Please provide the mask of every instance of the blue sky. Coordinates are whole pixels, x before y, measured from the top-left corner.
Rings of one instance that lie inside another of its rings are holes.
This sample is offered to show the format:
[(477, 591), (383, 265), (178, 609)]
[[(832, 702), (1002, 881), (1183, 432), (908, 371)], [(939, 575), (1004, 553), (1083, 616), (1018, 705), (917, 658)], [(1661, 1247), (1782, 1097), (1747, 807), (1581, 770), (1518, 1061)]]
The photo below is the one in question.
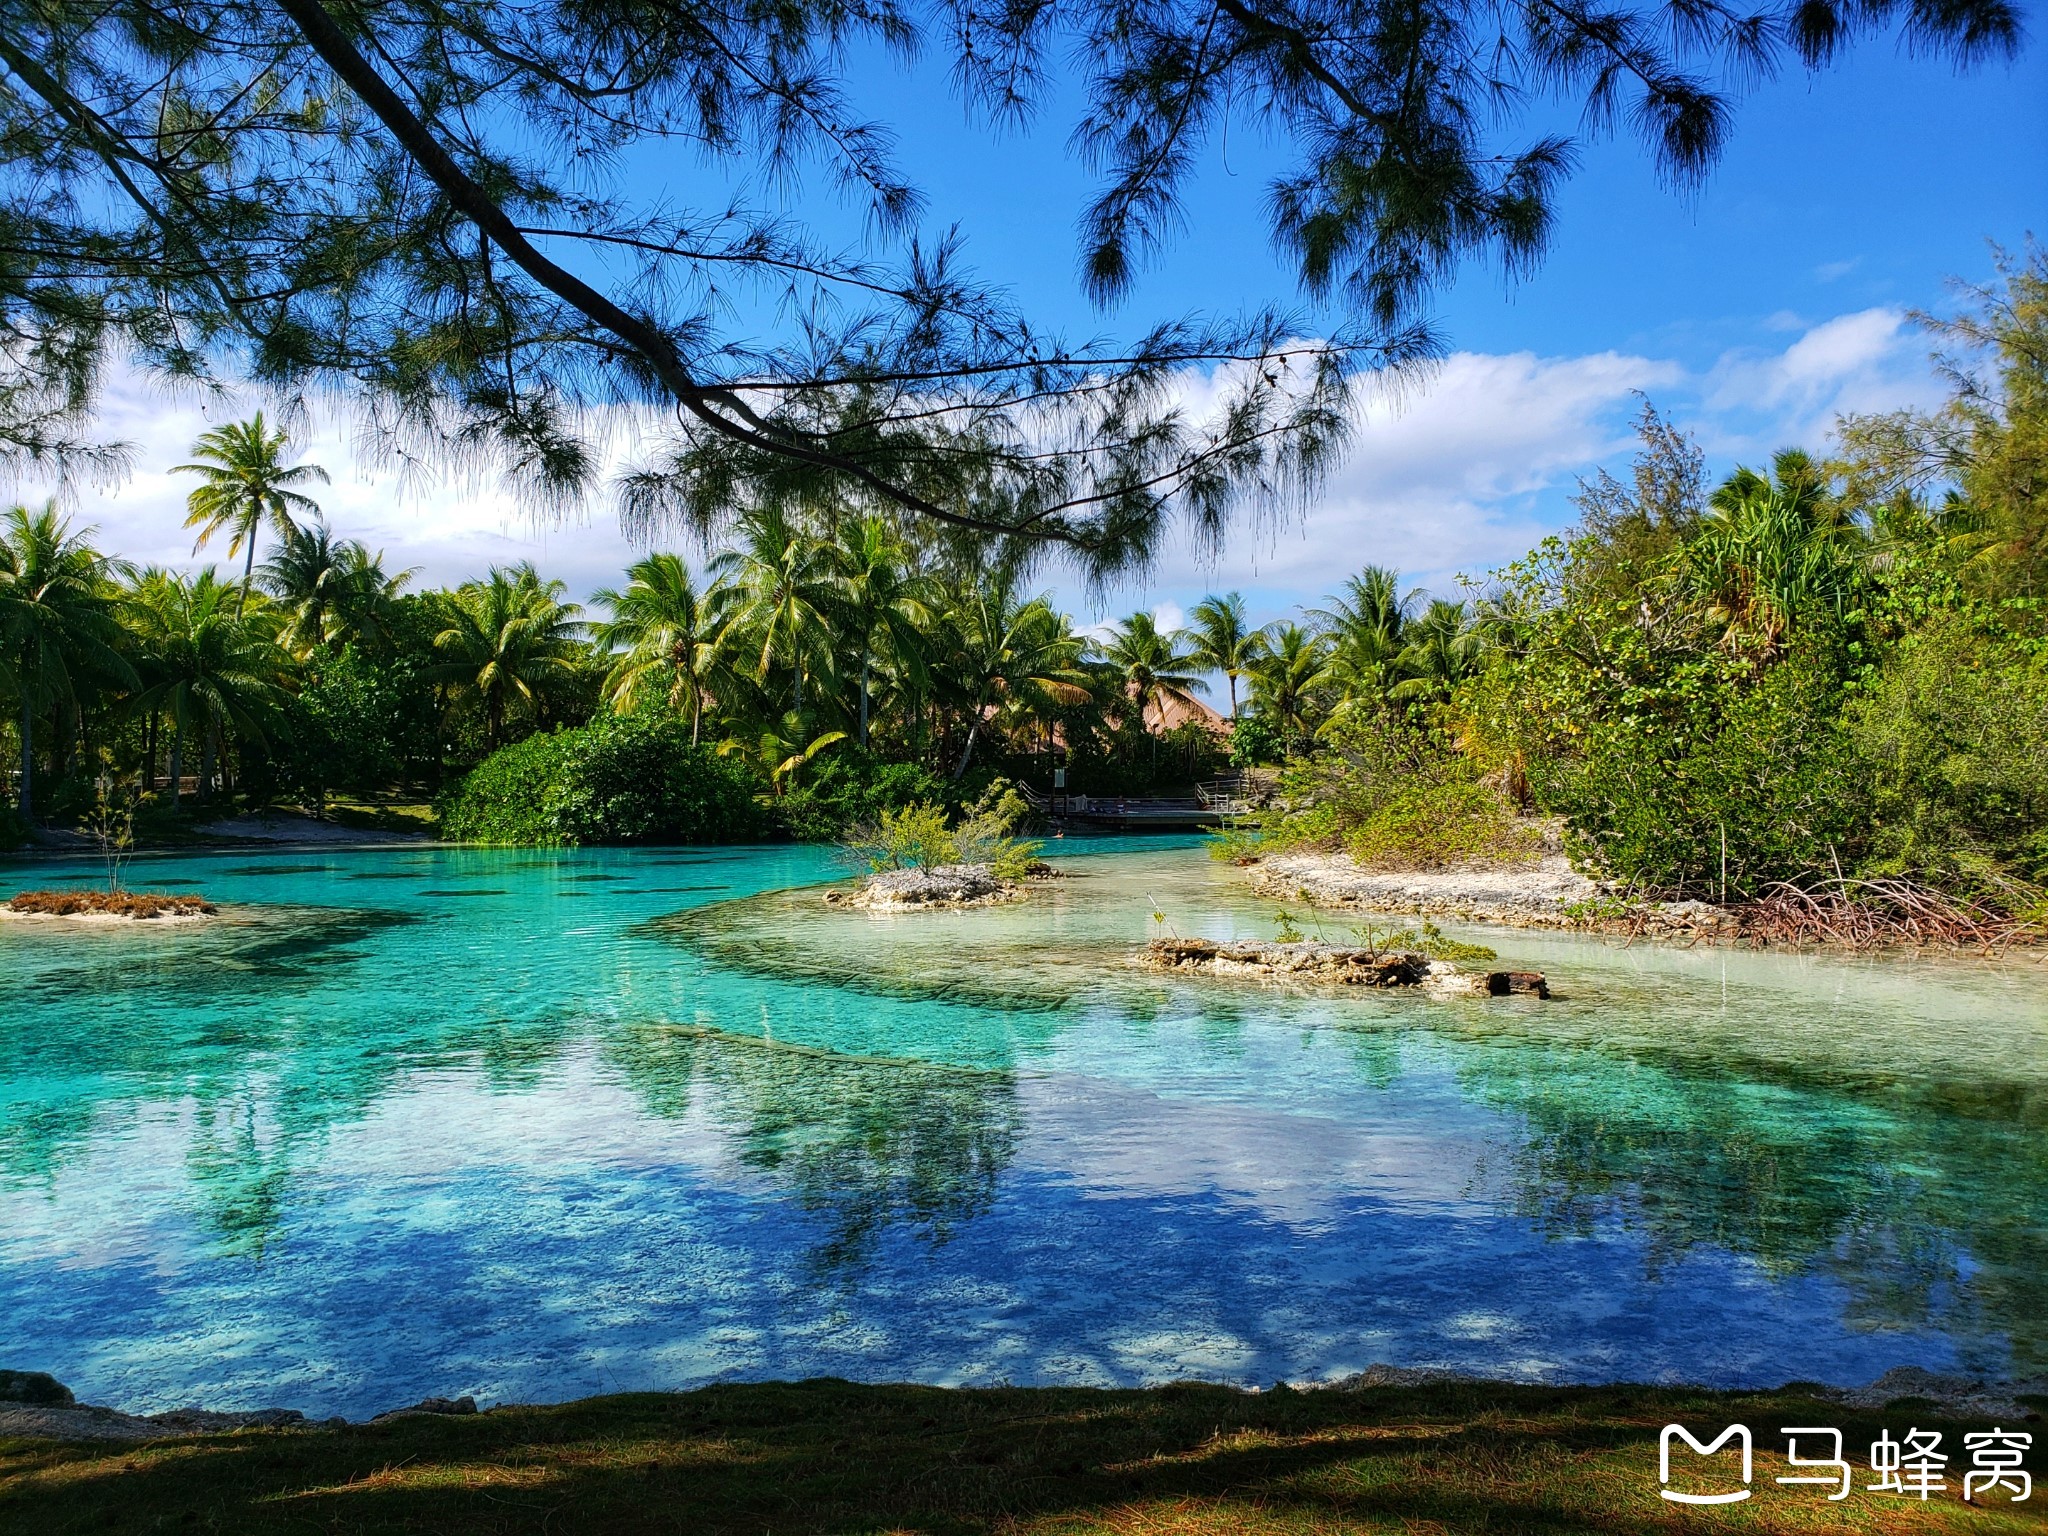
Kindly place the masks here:
[[(1515, 556), (1543, 532), (1568, 523), (1574, 480), (1598, 463), (1622, 464), (1638, 389), (1699, 434), (1716, 473), (1794, 441), (1820, 447), (1835, 411), (1931, 401), (1939, 395), (1906, 309), (1943, 306), (1945, 277), (1988, 278), (1987, 239), (2018, 247), (2030, 229), (2048, 236), (2048, 53), (2030, 43), (2019, 62), (1961, 74), (1877, 39), (1819, 77), (1794, 72), (1754, 90), (1741, 105), (1730, 150), (1702, 190), (1672, 194), (1631, 140), (1584, 144), (1582, 166), (1563, 192), (1554, 247), (1539, 271), (1511, 289), (1486, 266), (1469, 266), (1433, 308), (1453, 355), (1397, 409), (1364, 391), (1355, 454), (1300, 526), (1236, 539), (1214, 567), (1171, 551), (1152, 579), (1094, 603), (1047, 574), (1079, 617), (1157, 605), (1168, 619), (1213, 587), (1242, 587), (1264, 617), (1317, 598), (1343, 573), (1369, 561), (1395, 564), (1437, 589)], [(1073, 104), (1054, 104), (1030, 136), (995, 138), (969, 128), (939, 66), (863, 68), (867, 109), (899, 125), (899, 161), (928, 195), (927, 229), (960, 225), (970, 263), (1039, 318), (1081, 335), (1130, 328), (1165, 314), (1295, 300), (1291, 277), (1269, 246), (1263, 204), (1277, 152), (1242, 132), (1207, 152), (1181, 234), (1146, 270), (1131, 301), (1105, 316), (1088, 306), (1076, 278), (1075, 222), (1092, 182), (1065, 151)], [(399, 485), (358, 463), (343, 419), (322, 422), (306, 451), (334, 472), (330, 520), (433, 581), (457, 580), (495, 561), (532, 557), (581, 594), (613, 580), (630, 552), (602, 503), (540, 527), (488, 484)], [(107, 429), (138, 446), (137, 475), (112, 493), (83, 492), (76, 510), (129, 557), (190, 563), (180, 506), (187, 484), (164, 475), (206, 423), (238, 407), (165, 401), (145, 384), (122, 379), (108, 398)], [(791, 210), (852, 237), (858, 213), (797, 188)], [(677, 163), (669, 191), (680, 197), (706, 181), (699, 167)]]

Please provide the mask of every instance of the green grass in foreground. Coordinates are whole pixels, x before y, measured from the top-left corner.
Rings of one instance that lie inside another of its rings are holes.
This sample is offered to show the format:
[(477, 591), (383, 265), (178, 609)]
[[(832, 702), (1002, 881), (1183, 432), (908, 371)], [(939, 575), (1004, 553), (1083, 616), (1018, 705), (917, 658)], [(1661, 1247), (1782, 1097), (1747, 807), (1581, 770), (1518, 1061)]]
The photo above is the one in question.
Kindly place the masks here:
[[(245, 1433), (124, 1448), (0, 1441), (0, 1530), (12, 1533), (94, 1531), (552, 1533), (691, 1532), (1178, 1533), (1483, 1532), (1490, 1533), (2048, 1532), (2048, 1490), (2027, 1504), (1980, 1507), (1961, 1503), (1962, 1433), (1989, 1425), (1931, 1422), (1908, 1407), (1858, 1417), (1794, 1394), (1728, 1395), (1641, 1389), (1441, 1388), (1249, 1395), (1206, 1386), (1137, 1391), (867, 1387), (826, 1381), (610, 1397), (461, 1418), (414, 1418), (329, 1433)], [(1858, 1463), (1881, 1425), (1898, 1439), (1912, 1426), (1943, 1429), (1950, 1490), (1927, 1504), (1858, 1490), (1843, 1504), (1828, 1504), (1814, 1488), (1780, 1488), (1784, 1424), (1840, 1426)], [(1657, 1434), (1674, 1420), (1705, 1437), (1738, 1420), (1756, 1433), (1755, 1496), (1744, 1505), (1682, 1509), (1657, 1497)]]

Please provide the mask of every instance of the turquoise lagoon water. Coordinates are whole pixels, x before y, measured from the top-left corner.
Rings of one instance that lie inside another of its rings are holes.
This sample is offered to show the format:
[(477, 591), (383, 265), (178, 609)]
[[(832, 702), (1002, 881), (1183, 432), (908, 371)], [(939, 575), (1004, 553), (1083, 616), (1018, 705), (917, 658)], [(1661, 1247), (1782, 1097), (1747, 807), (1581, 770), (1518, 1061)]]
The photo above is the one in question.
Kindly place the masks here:
[[(943, 1383), (1326, 1380), (1383, 1360), (1549, 1380), (1862, 1381), (1902, 1362), (2026, 1375), (2048, 1369), (2048, 980), (2038, 963), (1761, 956), (1496, 931), (1503, 961), (1549, 971), (1554, 1001), (1327, 995), (1163, 980), (1126, 963), (1160, 911), (1176, 933), (1270, 933), (1272, 911), (1186, 842), (1058, 844), (1073, 877), (1014, 907), (881, 918), (826, 906), (815, 885), (843, 873), (821, 850), (235, 852), (139, 861), (137, 888), (200, 888), (235, 907), (215, 925), (111, 932), (15, 923), (0, 931), (0, 1364), (50, 1369), (90, 1399), (146, 1409), (279, 1403), (354, 1416), (439, 1393), (501, 1401), (811, 1375)], [(92, 872), (0, 867), (0, 892)]]

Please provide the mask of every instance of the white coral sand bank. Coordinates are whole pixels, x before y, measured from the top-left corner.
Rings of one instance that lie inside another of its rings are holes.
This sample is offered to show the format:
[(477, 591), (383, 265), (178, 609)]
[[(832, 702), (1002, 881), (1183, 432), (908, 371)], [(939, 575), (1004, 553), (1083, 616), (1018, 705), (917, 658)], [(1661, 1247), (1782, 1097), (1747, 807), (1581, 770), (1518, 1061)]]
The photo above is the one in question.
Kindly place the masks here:
[(1565, 858), (1555, 854), (1529, 866), (1477, 866), (1424, 871), (1364, 870), (1349, 854), (1314, 852), (1274, 854), (1249, 867), (1252, 886), (1262, 894), (1317, 905), (1468, 919), (1522, 926), (1574, 926), (1574, 919), (1565, 909), (1600, 897), (1600, 884), (1573, 869)]

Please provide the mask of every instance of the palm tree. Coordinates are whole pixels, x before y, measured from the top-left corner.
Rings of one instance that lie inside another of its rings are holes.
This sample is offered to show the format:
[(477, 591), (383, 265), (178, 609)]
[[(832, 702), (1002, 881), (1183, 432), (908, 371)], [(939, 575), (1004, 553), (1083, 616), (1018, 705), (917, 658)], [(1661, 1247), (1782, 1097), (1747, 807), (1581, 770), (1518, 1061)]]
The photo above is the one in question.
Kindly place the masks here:
[[(1151, 613), (1135, 612), (1096, 645), (1097, 653), (1118, 673), (1125, 695), (1135, 701), (1141, 729), (1149, 730), (1144, 723), (1144, 710), (1157, 705), (1161, 733), (1165, 728), (1165, 706), (1170, 700), (1194, 707), (1194, 692), (1208, 687), (1197, 674), (1187, 670), (1194, 658), (1182, 646), (1187, 637), (1182, 630), (1160, 631)], [(1158, 734), (1152, 733), (1151, 753), (1154, 769), (1157, 763)]]
[(606, 678), (605, 692), (621, 714), (632, 707), (644, 685), (661, 685), (671, 709), (688, 710), (693, 744), (698, 743), (707, 688), (723, 658), (729, 628), (719, 614), (724, 590), (715, 585), (700, 595), (686, 563), (676, 554), (656, 553), (631, 565), (625, 590), (599, 589), (594, 598), (611, 609), (612, 619), (593, 625), (593, 637), (601, 648), (618, 653)]
[(130, 603), (149, 681), (136, 700), (143, 709), (166, 713), (173, 729), (170, 756), (171, 800), (174, 808), (180, 803), (185, 743), (196, 732), (201, 746), (200, 797), (211, 795), (219, 753), (234, 733), (261, 743), (265, 726), (283, 697), (278, 681), (278, 650), (269, 615), (250, 615), (243, 607), (246, 589), (220, 579), (211, 565), (189, 579), (156, 570), (142, 574)]
[(864, 749), (870, 742), (871, 675), (878, 648), (895, 657), (905, 670), (920, 676), (923, 671), (920, 640), (933, 621), (928, 582), (909, 571), (904, 546), (887, 520), (872, 516), (850, 526), (827, 550), (836, 572), (842, 637), (854, 643), (859, 655), (858, 741)]
[(1406, 629), (1408, 641), (1397, 660), (1404, 678), (1389, 690), (1389, 697), (1402, 702), (1446, 700), (1458, 683), (1475, 671), (1486, 647), (1479, 616), (1465, 602), (1439, 599), (1431, 601), (1426, 611)]
[(508, 568), (493, 567), (486, 581), (466, 583), (455, 592), (450, 625), (434, 637), (434, 648), (449, 659), (430, 670), (429, 676), (476, 696), (484, 709), (486, 752), (500, 745), (509, 709), (522, 701), (532, 706), (544, 691), (572, 676), (579, 608), (561, 600), (566, 589), (561, 581), (543, 581), (529, 562)]
[(1326, 607), (1309, 610), (1309, 617), (1318, 621), (1329, 639), (1331, 679), (1341, 695), (1339, 710), (1374, 704), (1387, 694), (1399, 656), (1407, 641), (1406, 631), (1425, 595), (1418, 588), (1402, 596), (1398, 571), (1369, 564), (1358, 575), (1348, 578), (1340, 592), (1325, 599)]
[(773, 794), (781, 796), (786, 781), (793, 782), (797, 772), (826, 749), (845, 739), (844, 730), (824, 730), (806, 740), (804, 724), (793, 709), (763, 724), (756, 741), (751, 744), (737, 736), (719, 743), (718, 752), (722, 755), (744, 753), (751, 749), (760, 768), (767, 777)]
[(1300, 743), (1312, 734), (1310, 719), (1319, 695), (1331, 682), (1326, 638), (1291, 622), (1274, 624), (1263, 631), (1260, 652), (1251, 669), (1252, 700), (1289, 742)]
[(282, 462), (290, 438), (282, 429), (270, 432), (260, 411), (248, 421), (230, 423), (203, 434), (192, 450), (196, 463), (176, 465), (172, 471), (199, 474), (204, 480), (188, 497), (186, 526), (200, 528), (195, 553), (223, 530), (230, 531), (229, 558), (242, 551), (245, 563), (242, 585), (244, 605), (252, 580), (257, 538), (266, 521), (281, 541), (298, 531), (294, 514), (318, 514), (318, 504), (291, 488), (313, 478), (328, 483), (325, 470), (313, 464), (287, 465)]
[(824, 613), (832, 597), (830, 564), (820, 543), (800, 529), (777, 507), (751, 513), (742, 519), (740, 544), (713, 557), (710, 569), (733, 590), (733, 621), (755, 655), (751, 671), (756, 681), (765, 683), (774, 668), (787, 668), (792, 679), (791, 708), (803, 714), (807, 667), (819, 659), (826, 633)]
[(53, 503), (34, 513), (21, 506), (10, 508), (0, 526), (0, 653), (20, 695), (20, 762), (17, 804), (22, 821), (34, 826), (33, 793), (34, 724), (38, 710), (73, 694), (75, 672), (96, 670), (132, 685), (135, 676), (119, 650), (123, 637), (107, 590), (107, 563), (88, 543), (92, 529), (73, 533), (68, 519), (60, 519)]
[(964, 701), (970, 728), (952, 776), (956, 781), (965, 774), (991, 705), (1017, 701), (1046, 708), (1089, 699), (1088, 675), (1081, 667), (1086, 642), (1074, 634), (1068, 620), (1043, 596), (1021, 601), (1016, 597), (1014, 576), (1005, 570), (987, 574), (958, 595), (948, 616), (948, 634), (954, 648), (949, 671)]
[(1203, 669), (1222, 673), (1228, 684), (1231, 720), (1236, 721), (1239, 711), (1238, 685), (1258, 653), (1258, 632), (1248, 626), (1244, 598), (1235, 591), (1222, 596), (1210, 595), (1194, 607), (1188, 633), (1193, 643), (1187, 662)]
[(359, 541), (334, 539), (324, 520), (307, 528), (291, 528), (272, 558), (257, 569), (261, 585), (276, 598), (287, 619), (279, 641), (302, 659), (323, 645), (343, 645), (354, 641), (380, 641), (387, 636), (392, 608), (413, 571), (385, 574), (381, 553), (373, 554)]

